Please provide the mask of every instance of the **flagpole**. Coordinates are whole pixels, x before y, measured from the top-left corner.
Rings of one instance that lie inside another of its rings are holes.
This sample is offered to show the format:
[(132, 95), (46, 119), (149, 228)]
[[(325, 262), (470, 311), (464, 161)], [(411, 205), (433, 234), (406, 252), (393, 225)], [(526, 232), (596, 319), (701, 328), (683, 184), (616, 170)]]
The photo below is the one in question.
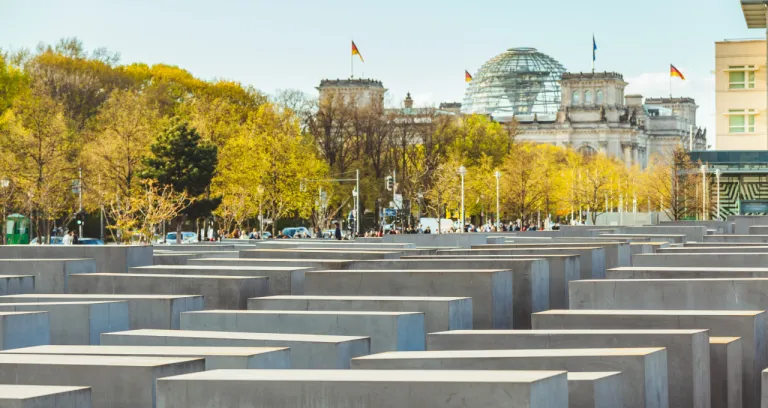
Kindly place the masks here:
[[(351, 71), (351, 75), (350, 79), (354, 79), (354, 53), (350, 52), (350, 61)], [(354, 44), (353, 40), (351, 40), (352, 42), (352, 44)]]
[[(671, 68), (670, 68), (669, 81), (669, 90), (670, 100), (672, 97), (672, 81)], [(670, 67), (673, 66), (670, 63)]]
[(592, 68), (592, 72), (594, 75), (595, 71), (595, 64), (596, 56), (595, 51), (596, 53), (595, 46), (596, 45), (595, 41), (594, 32), (593, 34), (593, 51)]

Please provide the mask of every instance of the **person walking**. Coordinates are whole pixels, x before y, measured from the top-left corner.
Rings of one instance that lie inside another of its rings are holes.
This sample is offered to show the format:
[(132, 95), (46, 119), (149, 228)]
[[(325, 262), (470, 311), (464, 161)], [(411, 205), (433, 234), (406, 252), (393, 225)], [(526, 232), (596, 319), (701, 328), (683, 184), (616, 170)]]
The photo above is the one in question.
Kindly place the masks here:
[(72, 245), (72, 236), (73, 232), (71, 231), (70, 231), (64, 235), (62, 239), (62, 245)]
[(335, 239), (341, 241), (342, 239), (342, 235), (341, 231), (340, 226), (337, 222), (336, 224), (335, 235)]

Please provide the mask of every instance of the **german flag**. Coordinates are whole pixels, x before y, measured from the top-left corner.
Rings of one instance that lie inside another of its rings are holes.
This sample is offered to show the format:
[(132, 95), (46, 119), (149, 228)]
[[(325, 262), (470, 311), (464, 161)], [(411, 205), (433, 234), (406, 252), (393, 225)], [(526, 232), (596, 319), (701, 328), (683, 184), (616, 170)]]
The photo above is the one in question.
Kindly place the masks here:
[(684, 76), (674, 65), (670, 64), (670, 73), (671, 77), (678, 77), (682, 80), (686, 80)]
[(466, 70), (465, 71), (465, 82), (469, 83), (470, 82), (474, 79), (473, 78), (470, 73)]
[(355, 43), (352, 40), (351, 46), (352, 56), (356, 55), (360, 58), (361, 62), (364, 62), (364, 60)]

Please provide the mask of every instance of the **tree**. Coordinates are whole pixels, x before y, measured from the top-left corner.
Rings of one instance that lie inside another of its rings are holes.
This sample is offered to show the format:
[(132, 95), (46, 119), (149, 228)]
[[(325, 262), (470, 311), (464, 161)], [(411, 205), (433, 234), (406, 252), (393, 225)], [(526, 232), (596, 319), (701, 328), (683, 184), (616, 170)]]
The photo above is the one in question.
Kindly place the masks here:
[(148, 156), (158, 128), (160, 119), (155, 108), (145, 95), (132, 91), (115, 91), (101, 109), (96, 118), (93, 140), (86, 146), (84, 153), (85, 163), (90, 171), (86, 173), (90, 185), (100, 189), (110, 197), (116, 193), (119, 197), (127, 197), (133, 194), (144, 159)]
[(625, 171), (625, 165), (617, 161), (602, 154), (596, 154), (592, 156), (585, 158), (585, 164), (579, 171), (579, 180), (575, 186), (576, 195), (580, 208), (584, 206), (590, 211), (592, 224), (595, 224), (597, 216), (601, 213), (607, 211), (606, 204), (606, 198), (610, 191), (613, 179), (616, 174)]
[(469, 207), (469, 214), (479, 215), (481, 217), (479, 223), (483, 224), (488, 213), (495, 214), (496, 192), (496, 178), (495, 176), (496, 168), (493, 164), (493, 158), (483, 153), (476, 166), (469, 169), (466, 176), (467, 180), (468, 189), (466, 189), (471, 198)]
[(660, 209), (666, 213), (668, 217), (674, 220), (678, 220), (697, 215), (700, 209), (697, 191), (700, 181), (697, 175), (697, 165), (693, 163), (687, 153), (682, 147), (678, 147), (663, 154), (651, 156), (649, 165), (642, 179), (642, 183), (648, 195), (655, 194)]
[(435, 216), (439, 221), (444, 218), (449, 207), (457, 208), (460, 195), (460, 176), (458, 172), (459, 168), (462, 164), (462, 160), (460, 156), (454, 154), (438, 166), (432, 174), (432, 178), (430, 181), (430, 187), (427, 191), (425, 197), (429, 202), (429, 206)]
[(39, 239), (40, 243), (47, 242), (51, 229), (50, 223), (70, 207), (72, 197), (70, 190), (77, 169), (78, 139), (67, 127), (62, 105), (38, 90), (32, 89), (14, 102), (7, 120), (0, 128), (0, 150), (7, 152), (14, 164), (15, 181), (20, 191), (27, 192), (26, 202), (35, 221), (36, 236), (46, 239)]
[(539, 152), (536, 148), (535, 144), (527, 142), (513, 144), (511, 152), (505, 158), (501, 169), (502, 177), (501, 181), (505, 194), (503, 204), (509, 213), (516, 215), (523, 223), (527, 223), (532, 217), (533, 210), (537, 208), (546, 193), (541, 183), (541, 167), (535, 165), (539, 158)]
[(221, 198), (211, 198), (209, 194), (209, 188), (215, 173), (218, 160), (218, 148), (210, 142), (203, 142), (195, 129), (190, 127), (185, 121), (173, 119), (169, 125), (158, 137), (155, 143), (150, 147), (151, 155), (143, 160), (145, 168), (141, 173), (142, 178), (155, 180), (159, 185), (169, 186), (177, 193), (184, 193), (188, 196), (185, 208), (181, 212), (181, 218), (177, 223), (177, 243), (180, 243), (183, 222), (187, 219), (195, 219), (209, 216), (221, 202)]

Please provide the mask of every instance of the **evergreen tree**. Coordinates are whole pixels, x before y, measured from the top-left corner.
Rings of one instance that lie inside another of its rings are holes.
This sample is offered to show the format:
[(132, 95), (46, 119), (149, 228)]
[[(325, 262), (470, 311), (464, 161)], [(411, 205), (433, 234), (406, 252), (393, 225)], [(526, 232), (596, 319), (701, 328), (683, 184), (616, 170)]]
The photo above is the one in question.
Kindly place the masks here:
[(177, 223), (177, 244), (181, 241), (182, 224), (187, 219), (195, 220), (210, 216), (211, 212), (217, 208), (221, 202), (221, 197), (210, 197), (209, 188), (215, 173), (218, 162), (218, 149), (214, 144), (203, 141), (195, 128), (190, 127), (187, 122), (174, 118), (169, 125), (158, 137), (156, 141), (151, 147), (151, 155), (144, 160), (145, 169), (141, 174), (142, 178), (155, 180), (159, 185), (167, 185), (172, 187), (174, 191), (180, 193), (184, 192), (190, 197)]

